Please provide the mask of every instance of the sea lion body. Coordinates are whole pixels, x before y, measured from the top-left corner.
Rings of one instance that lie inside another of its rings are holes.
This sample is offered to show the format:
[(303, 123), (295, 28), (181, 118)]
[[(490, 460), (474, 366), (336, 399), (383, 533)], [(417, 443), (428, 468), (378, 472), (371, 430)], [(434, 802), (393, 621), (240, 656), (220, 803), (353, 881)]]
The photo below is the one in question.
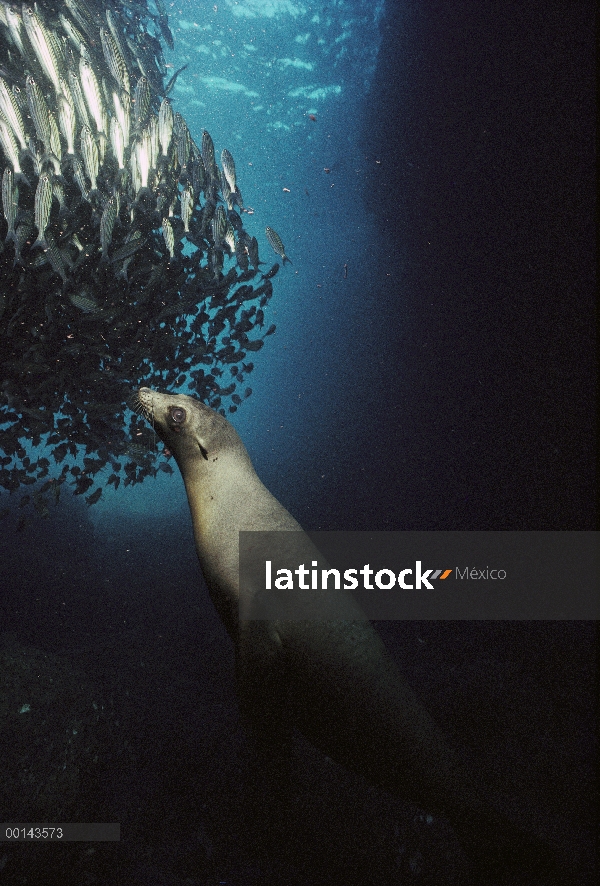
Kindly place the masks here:
[(484, 792), (445, 741), (442, 732), (406, 682), (375, 631), (349, 595), (335, 602), (346, 607), (344, 620), (318, 622), (300, 621), (239, 621), (239, 531), (284, 530), (301, 534), (307, 560), (321, 557), (296, 521), (261, 482), (237, 433), (229, 422), (194, 398), (141, 388), (136, 403), (177, 460), (186, 488), (199, 560), (216, 609), (236, 647), (237, 690), (242, 714), (267, 741), (282, 742), (288, 729), (296, 727), (327, 755), (394, 794), (448, 819), (468, 853), (481, 867), (500, 865), (509, 845), (511, 854), (527, 845), (527, 839), (491, 808)]

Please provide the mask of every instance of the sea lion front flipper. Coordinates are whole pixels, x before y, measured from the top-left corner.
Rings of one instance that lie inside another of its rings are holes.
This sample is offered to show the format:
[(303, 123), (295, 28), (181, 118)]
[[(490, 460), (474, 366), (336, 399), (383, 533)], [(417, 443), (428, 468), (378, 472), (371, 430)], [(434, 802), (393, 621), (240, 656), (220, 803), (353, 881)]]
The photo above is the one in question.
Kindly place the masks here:
[(239, 641), (236, 652), (236, 686), (241, 716), (260, 752), (271, 756), (287, 752), (291, 737), (288, 695), (289, 687), (281, 640), (277, 632), (276, 623), (263, 621), (248, 621), (240, 625)]

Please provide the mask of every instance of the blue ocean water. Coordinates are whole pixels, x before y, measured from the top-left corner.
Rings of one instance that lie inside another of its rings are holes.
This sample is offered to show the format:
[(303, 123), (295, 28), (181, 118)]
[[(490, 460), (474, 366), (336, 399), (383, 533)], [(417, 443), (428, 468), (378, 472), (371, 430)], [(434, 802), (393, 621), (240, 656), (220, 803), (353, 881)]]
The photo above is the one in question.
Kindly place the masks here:
[[(590, 528), (592, 511), (589, 305), (593, 294), (593, 79), (587, 14), (567, 20), (541, 3), (485, 11), (477, 3), (447, 3), (229, 2), (166, 4), (176, 48), (166, 58), (173, 72), (186, 63), (171, 95), (198, 141), (203, 127), (235, 157), (250, 232), (258, 236), (264, 261), (271, 258), (263, 227), (276, 228), (292, 261), (276, 277), (268, 317), (278, 328), (254, 361), (253, 393), (233, 418), (263, 481), (307, 529)], [(20, 534), (5, 520), (0, 545), (3, 758), (14, 766), (0, 819), (57, 817), (66, 808), (80, 820), (121, 821), (122, 844), (77, 847), (59, 858), (25, 847), (0, 848), (0, 882), (192, 884), (438, 883), (460, 883), (464, 861), (446, 826), (380, 795), (297, 740), (293, 817), (270, 792), (267, 772), (258, 784), (235, 702), (232, 647), (211, 605), (197, 564), (184, 488), (177, 473), (113, 492), (109, 487), (94, 508), (65, 495), (48, 520), (32, 519)], [(529, 821), (550, 819), (560, 844), (582, 860), (579, 883), (593, 882), (587, 831), (592, 820), (594, 627), (586, 624), (432, 624), (380, 625), (388, 646), (451, 740), (501, 796), (510, 796)], [(272, 833), (264, 838), (268, 803)]]

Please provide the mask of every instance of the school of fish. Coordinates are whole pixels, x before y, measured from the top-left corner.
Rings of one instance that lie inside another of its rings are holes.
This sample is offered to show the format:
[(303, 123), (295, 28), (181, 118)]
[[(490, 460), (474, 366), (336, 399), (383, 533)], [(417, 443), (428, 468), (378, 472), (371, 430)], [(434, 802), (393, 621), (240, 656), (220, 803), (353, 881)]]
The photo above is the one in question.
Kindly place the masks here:
[[(144, 0), (47, 0), (19, 5), (0, 0), (0, 167), (2, 178), (0, 243), (0, 488), (11, 493), (26, 485), (33, 489), (20, 500), (45, 517), (65, 482), (91, 505), (101, 498), (103, 485), (134, 484), (171, 466), (139, 442), (146, 439), (142, 421), (133, 413), (126, 424), (127, 392), (141, 385), (184, 386), (222, 414), (233, 413), (251, 392), (246, 382), (254, 366), (247, 356), (259, 350), (275, 325), (263, 330), (277, 264), (261, 274), (258, 241), (244, 228), (244, 206), (232, 154), (224, 147), (219, 163), (211, 135), (203, 129), (198, 145), (168, 97), (182, 68), (168, 79), (161, 42), (174, 43), (161, 0), (152, 14)], [(278, 232), (267, 226), (265, 238), (284, 264), (290, 261)], [(29, 458), (26, 443), (46, 446), (42, 457)]]

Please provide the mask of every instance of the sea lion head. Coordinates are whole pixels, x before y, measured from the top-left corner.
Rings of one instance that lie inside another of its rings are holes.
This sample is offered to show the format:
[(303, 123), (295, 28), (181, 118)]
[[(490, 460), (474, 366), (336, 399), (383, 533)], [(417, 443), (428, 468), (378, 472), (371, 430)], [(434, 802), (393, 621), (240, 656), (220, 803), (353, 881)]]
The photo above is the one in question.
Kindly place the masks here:
[(171, 394), (142, 387), (132, 399), (132, 407), (150, 422), (165, 445), (174, 455), (180, 469), (193, 463), (212, 462), (225, 450), (238, 449), (245, 451), (239, 436), (231, 424), (222, 416), (193, 397), (181, 394)]

